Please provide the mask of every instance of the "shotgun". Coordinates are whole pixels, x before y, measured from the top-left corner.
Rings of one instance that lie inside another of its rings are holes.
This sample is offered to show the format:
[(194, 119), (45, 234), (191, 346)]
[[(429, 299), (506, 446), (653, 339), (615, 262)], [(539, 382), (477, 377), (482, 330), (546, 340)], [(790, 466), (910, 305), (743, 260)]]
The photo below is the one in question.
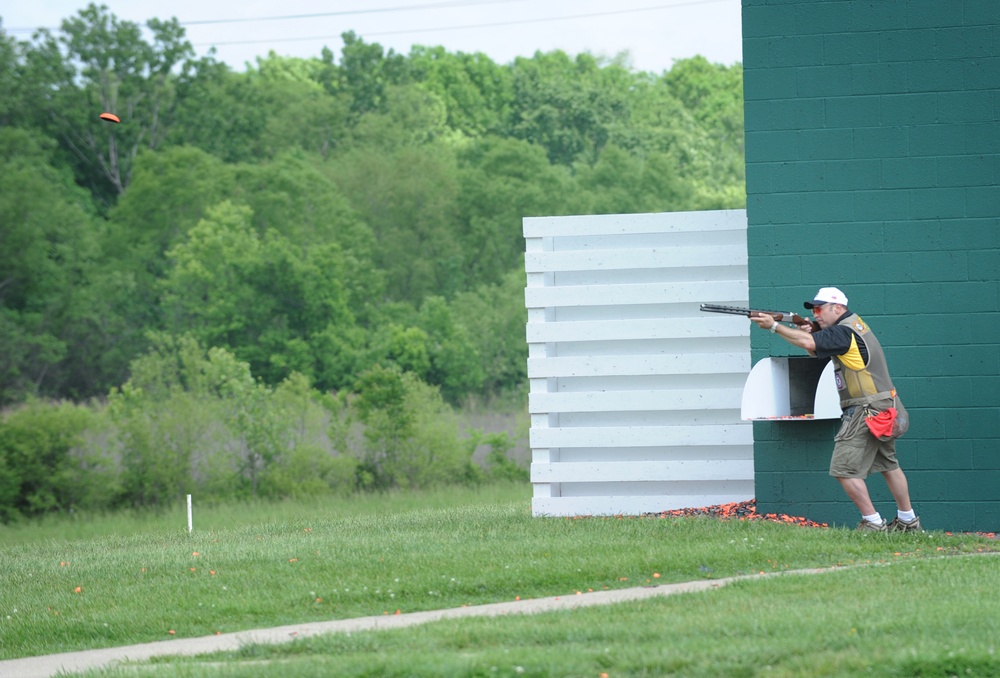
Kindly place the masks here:
[(776, 321), (789, 323), (795, 325), (802, 325), (807, 324), (811, 326), (813, 332), (818, 332), (821, 328), (817, 322), (805, 318), (795, 313), (745, 308), (711, 304), (701, 304), (700, 311), (705, 312), (740, 315), (751, 317), (755, 315), (771, 315)]

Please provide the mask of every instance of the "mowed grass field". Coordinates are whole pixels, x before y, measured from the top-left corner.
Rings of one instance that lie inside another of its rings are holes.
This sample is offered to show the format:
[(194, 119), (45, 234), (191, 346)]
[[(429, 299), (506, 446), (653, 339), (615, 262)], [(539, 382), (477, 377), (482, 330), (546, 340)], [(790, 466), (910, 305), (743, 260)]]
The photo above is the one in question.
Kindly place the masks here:
[[(528, 485), (498, 485), (479, 489), (381, 495), (310, 503), (201, 507), (195, 500), (194, 531), (188, 535), (184, 506), (158, 515), (129, 514), (46, 521), (0, 528), (0, 659), (201, 636), (297, 623), (420, 611), (742, 575), (747, 578), (718, 589), (658, 599), (534, 615), (442, 621), (406, 629), (331, 635), (196, 659), (157, 660), (151, 665), (110, 669), (90, 675), (291, 676), (338, 675), (598, 676), (1000, 675), (1000, 558), (995, 540), (936, 532), (884, 535), (774, 523), (706, 518), (531, 518)], [(832, 569), (823, 574), (762, 577), (758, 574), (819, 567)]]

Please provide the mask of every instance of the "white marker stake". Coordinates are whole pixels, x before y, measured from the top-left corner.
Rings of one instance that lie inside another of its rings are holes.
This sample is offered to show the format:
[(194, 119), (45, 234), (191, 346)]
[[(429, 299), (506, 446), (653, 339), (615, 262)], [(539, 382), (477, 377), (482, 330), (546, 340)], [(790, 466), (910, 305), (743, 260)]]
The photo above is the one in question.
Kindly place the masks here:
[(189, 493), (187, 496), (187, 508), (188, 530), (190, 534), (193, 528), (192, 515), (192, 497)]

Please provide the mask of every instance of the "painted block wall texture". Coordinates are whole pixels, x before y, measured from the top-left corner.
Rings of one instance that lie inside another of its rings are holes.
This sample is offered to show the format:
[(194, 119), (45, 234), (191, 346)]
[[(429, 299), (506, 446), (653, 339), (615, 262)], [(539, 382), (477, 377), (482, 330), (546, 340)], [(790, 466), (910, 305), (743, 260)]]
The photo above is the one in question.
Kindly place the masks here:
[[(1000, 35), (1000, 3), (995, 0), (743, 0), (743, 32), (750, 298), (755, 307), (795, 307), (822, 285), (842, 286), (855, 310), (869, 321), (886, 350), (895, 383), (911, 413), (912, 429), (898, 444), (899, 458), (909, 478), (912, 498), (928, 529), (1000, 530)], [(755, 483), (760, 509), (792, 513), (831, 523), (852, 524), (858, 514), (827, 471), (836, 425), (828, 422), (755, 423)], [(765, 332), (751, 334), (752, 359), (802, 353)], [(895, 506), (880, 477), (868, 481), (878, 509), (891, 515)]]

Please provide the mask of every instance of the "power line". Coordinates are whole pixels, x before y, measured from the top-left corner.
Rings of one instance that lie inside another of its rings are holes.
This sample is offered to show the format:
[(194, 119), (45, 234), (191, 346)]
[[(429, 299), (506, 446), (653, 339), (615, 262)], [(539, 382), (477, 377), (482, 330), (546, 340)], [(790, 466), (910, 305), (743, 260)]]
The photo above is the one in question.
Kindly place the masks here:
[(264, 17), (203, 20), (180, 22), (184, 26), (196, 25), (288, 20), (367, 14), (385, 13), (429, 9), (435, 9), (496, 4), (506, 4), (512, 2), (523, 2), (527, 0), (479, 0), (470, 2), (465, 0), (458, 1), (371, 9), (355, 10), (311, 14)]
[[(733, 1), (734, 0), (689, 0), (691, 1), (662, 5), (582, 14), (488, 23), (441, 27), (405, 29), (390, 31), (365, 32), (361, 37), (369, 37), (473, 29), (498, 27), (610, 16), (653, 11), (681, 7)], [(218, 42), (207, 42), (193, 43), (193, 46), (227, 46), (266, 43), (293, 42), (315, 40), (327, 40), (340, 38), (340, 35), (319, 36), (259, 39)]]
[[(455, 8), (494, 4), (507, 4), (513, 2), (523, 2), (527, 0), (451, 0), (453, 1), (410, 5), (319, 13), (262, 17), (231, 18), (183, 21), (179, 21), (179, 25), (186, 26), (237, 23), (306, 19), (341, 16), (399, 12), (432, 9)], [(39, 28), (14, 27), (5, 29), (7, 33), (24, 32), (33, 32)], [(59, 30), (54, 27), (50, 27), (46, 30)]]

